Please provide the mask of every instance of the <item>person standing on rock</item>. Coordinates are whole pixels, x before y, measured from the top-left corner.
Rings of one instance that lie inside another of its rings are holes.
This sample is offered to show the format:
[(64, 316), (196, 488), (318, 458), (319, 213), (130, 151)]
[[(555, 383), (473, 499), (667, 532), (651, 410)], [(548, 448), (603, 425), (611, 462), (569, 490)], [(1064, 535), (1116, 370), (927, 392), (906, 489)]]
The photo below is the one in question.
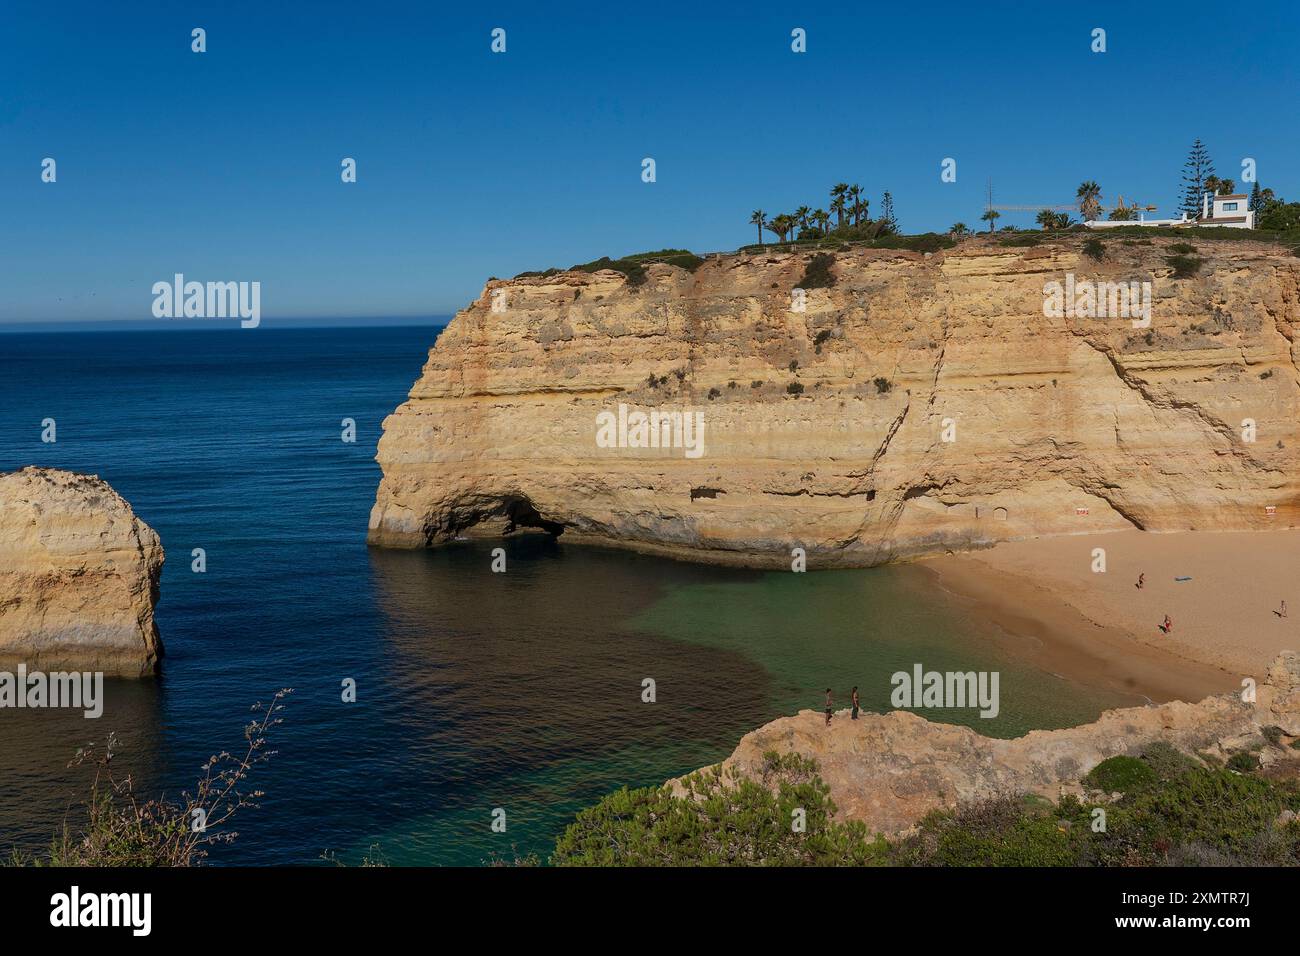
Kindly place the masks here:
[(856, 685), (852, 688), (851, 700), (852, 708), (851, 719), (858, 720), (859, 706), (860, 708), (858, 689)]
[(825, 711), (826, 725), (829, 726), (832, 718), (833, 704), (833, 697), (831, 688), (828, 687), (826, 693)]

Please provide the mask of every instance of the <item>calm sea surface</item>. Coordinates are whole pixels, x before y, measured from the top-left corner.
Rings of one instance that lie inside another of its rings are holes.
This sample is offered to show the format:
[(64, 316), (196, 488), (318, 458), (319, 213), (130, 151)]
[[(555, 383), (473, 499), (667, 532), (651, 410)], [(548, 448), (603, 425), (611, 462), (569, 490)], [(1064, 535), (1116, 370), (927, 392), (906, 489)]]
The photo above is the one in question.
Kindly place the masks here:
[[(279, 752), (255, 777), (267, 796), (238, 820), (238, 840), (213, 852), (214, 863), (312, 864), (328, 851), (353, 864), (372, 848), (393, 864), (477, 864), (512, 851), (546, 853), (574, 813), (617, 787), (648, 785), (720, 759), (752, 728), (803, 707), (819, 708), (828, 684), (842, 702), (856, 683), (868, 708), (887, 710), (890, 672), (912, 668), (1001, 670), (1002, 713), (994, 721), (952, 712), (929, 714), (1003, 736), (1087, 720), (1119, 701), (1003, 659), (982, 630), (905, 568), (794, 574), (724, 570), (532, 538), (507, 541), (508, 574), (490, 574), (490, 545), (461, 545), (426, 553), (367, 549), (364, 532), (380, 473), (373, 457), (383, 418), (405, 398), (436, 335), (436, 328), (0, 334), (0, 471), (34, 464), (100, 474), (161, 536), (167, 555), (157, 616), (167, 654), (158, 681), (110, 681), (104, 717), (88, 721), (77, 712), (0, 710), (0, 848), (45, 846), (84, 792), (85, 772), (66, 766), (78, 746), (117, 732), (121, 760), (148, 794), (191, 788), (207, 755), (239, 746), (251, 705), (284, 686), (295, 688), (271, 745)], [(39, 440), (44, 418), (57, 420), (57, 444)], [(189, 570), (193, 547), (207, 552), (207, 573)], [(506, 809), (507, 833), (491, 832), (493, 808)], [(356, 420), (356, 443), (339, 440), (343, 418)], [(641, 703), (641, 681), (656, 681), (657, 703)], [(343, 679), (357, 681), (357, 702), (341, 702)]]

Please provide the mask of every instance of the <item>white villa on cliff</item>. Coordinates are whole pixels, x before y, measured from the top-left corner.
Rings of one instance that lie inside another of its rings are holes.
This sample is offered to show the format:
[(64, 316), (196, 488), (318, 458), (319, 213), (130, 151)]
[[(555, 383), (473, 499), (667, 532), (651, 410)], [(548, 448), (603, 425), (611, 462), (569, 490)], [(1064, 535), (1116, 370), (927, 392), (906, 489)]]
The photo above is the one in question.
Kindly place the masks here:
[(1248, 198), (1245, 194), (1213, 195), (1206, 191), (1203, 195), (1202, 214), (1195, 218), (1190, 218), (1185, 212), (1180, 219), (1147, 219), (1139, 212), (1139, 220), (1115, 221), (1103, 221), (1099, 220), (1085, 221), (1083, 225), (1093, 229), (1104, 229), (1128, 226), (1165, 227), (1187, 227), (1200, 226), (1253, 229), (1255, 222), (1255, 212), (1248, 209)]

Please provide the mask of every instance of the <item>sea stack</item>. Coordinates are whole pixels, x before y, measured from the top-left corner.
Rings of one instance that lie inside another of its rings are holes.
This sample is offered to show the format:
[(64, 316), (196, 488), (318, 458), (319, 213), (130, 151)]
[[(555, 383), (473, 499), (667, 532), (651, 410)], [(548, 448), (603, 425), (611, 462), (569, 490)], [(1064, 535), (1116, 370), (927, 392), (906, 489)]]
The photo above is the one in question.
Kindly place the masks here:
[[(713, 562), (789, 569), (794, 549), (803, 548), (808, 567), (865, 566), (1034, 536), (1106, 531), (1259, 530), (1300, 526), (1300, 386), (1295, 334), (1300, 317), (1300, 260), (1276, 246), (1254, 241), (1202, 242), (1200, 272), (1181, 278), (1169, 264), (1173, 239), (1108, 243), (1104, 260), (1089, 258), (1079, 237), (1065, 236), (1018, 248), (985, 237), (931, 253), (847, 246), (833, 252), (746, 252), (709, 257), (692, 269), (656, 262), (641, 273), (557, 271), (495, 281), (442, 332), (406, 402), (387, 418), (377, 456), (384, 472), (369, 524), (372, 545), (426, 547), (469, 534), (532, 526), (565, 533), (563, 537)], [(1141, 315), (1117, 315), (1079, 292), (1135, 283), (1143, 289)], [(1059, 309), (1063, 287), (1076, 297)]]
[(154, 617), (164, 553), (158, 535), (135, 515), (129, 504), (99, 477), (46, 468), (31, 467), (0, 475), (0, 662), (7, 666), (19, 663), (44, 670), (88, 670), (128, 678), (155, 674), (162, 649)]

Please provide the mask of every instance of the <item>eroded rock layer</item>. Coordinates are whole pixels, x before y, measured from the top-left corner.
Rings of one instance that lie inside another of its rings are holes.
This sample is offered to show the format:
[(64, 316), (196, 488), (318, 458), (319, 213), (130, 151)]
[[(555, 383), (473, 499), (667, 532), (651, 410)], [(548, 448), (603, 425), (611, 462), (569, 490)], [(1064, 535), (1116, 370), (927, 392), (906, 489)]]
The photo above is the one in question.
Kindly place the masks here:
[(0, 660), (9, 665), (20, 661), (37, 670), (69, 669), (99, 671), (118, 676), (142, 676), (154, 673), (162, 649), (153, 614), (164, 556), (158, 535), (134, 514), (129, 504), (99, 477), (32, 467), (0, 475)]
[[(722, 765), (724, 772), (760, 779), (764, 753), (796, 753), (816, 759), (840, 818), (862, 820), (874, 831), (893, 836), (908, 831), (929, 812), (998, 795), (1034, 793), (1054, 800), (1063, 793), (1081, 793), (1080, 779), (1105, 758), (1123, 754), (1137, 755), (1154, 742), (1164, 742), (1191, 756), (1221, 760), (1243, 750), (1258, 752), (1262, 764), (1294, 763), (1300, 756), (1288, 743), (1300, 736), (1300, 655), (1290, 651), (1277, 659), (1249, 703), (1236, 694), (1212, 697), (1195, 704), (1176, 701), (1160, 705), (1107, 711), (1094, 723), (1066, 729), (1033, 732), (1011, 740), (986, 738), (968, 727), (936, 723), (904, 710), (883, 714), (864, 713), (855, 722), (842, 710), (827, 728), (823, 715), (809, 710), (774, 721), (746, 735)], [(678, 781), (668, 781), (680, 793)]]
[[(710, 258), (695, 271), (653, 264), (640, 286), (616, 272), (565, 272), (490, 281), (479, 300), (456, 316), (437, 342), (407, 401), (386, 419), (378, 456), (384, 472), (369, 525), (372, 544), (425, 547), (464, 534), (532, 526), (591, 540), (697, 559), (787, 567), (793, 547), (806, 548), (809, 566), (866, 565), (1019, 537), (1134, 527), (1154, 531), (1287, 527), (1297, 524), (1298, 377), (1295, 326), (1300, 315), (1300, 260), (1258, 242), (1200, 241), (1201, 270), (1192, 278), (1173, 278), (1168, 240), (1108, 241), (1100, 263), (1084, 256), (1078, 238), (1013, 249), (984, 238), (935, 255), (865, 248), (833, 254), (831, 287), (807, 289), (806, 311), (792, 311), (792, 290), (804, 285), (811, 254), (742, 254)], [(1151, 281), (1151, 327), (1135, 327), (1133, 318), (1044, 317), (1045, 282)], [(691, 458), (684, 448), (601, 447), (597, 415), (625, 411), (702, 412), (702, 454)]]

